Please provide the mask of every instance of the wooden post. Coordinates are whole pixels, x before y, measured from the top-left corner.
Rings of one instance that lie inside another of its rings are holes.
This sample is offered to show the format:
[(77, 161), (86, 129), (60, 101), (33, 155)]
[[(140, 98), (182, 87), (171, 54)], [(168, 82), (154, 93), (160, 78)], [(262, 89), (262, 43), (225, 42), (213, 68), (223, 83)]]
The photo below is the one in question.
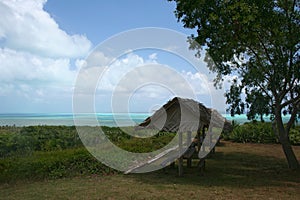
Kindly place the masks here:
[(213, 143), (213, 139), (212, 135), (214, 135), (212, 133), (213, 129), (212, 131), (212, 126), (210, 126), (208, 130), (209, 138), (209, 149), (210, 153), (209, 151), (209, 156), (212, 156), (210, 155), (215, 153), (215, 148), (213, 147), (212, 149)]
[(189, 131), (187, 133), (187, 144), (190, 144), (192, 140), (192, 133), (193, 132)]
[[(192, 135), (191, 131), (188, 131), (187, 136), (187, 145), (191, 146), (190, 145), (192, 140)], [(190, 168), (191, 168), (192, 164), (192, 157), (191, 155), (188, 159), (187, 157), (187, 167)]]
[(175, 167), (175, 161), (170, 164), (170, 168), (174, 169)]
[(180, 156), (178, 160), (178, 172), (179, 174), (177, 175), (182, 176), (183, 174), (183, 156), (181, 155), (182, 153), (182, 132), (179, 132), (179, 154)]
[(181, 177), (183, 174), (183, 157), (181, 156), (178, 160), (178, 175)]
[(198, 141), (196, 142), (198, 142), (197, 147), (197, 151), (198, 149), (197, 153), (199, 153), (201, 145), (200, 136), (201, 138), (201, 132), (199, 129), (197, 132), (197, 137)]
[[(210, 146), (211, 154), (215, 154), (215, 145), (217, 145), (212, 143), (214, 143), (213, 139), (214, 141), (213, 136), (212, 129), (208, 130), (210, 131), (209, 135), (210, 133)], [(212, 145), (213, 147), (211, 150)]]

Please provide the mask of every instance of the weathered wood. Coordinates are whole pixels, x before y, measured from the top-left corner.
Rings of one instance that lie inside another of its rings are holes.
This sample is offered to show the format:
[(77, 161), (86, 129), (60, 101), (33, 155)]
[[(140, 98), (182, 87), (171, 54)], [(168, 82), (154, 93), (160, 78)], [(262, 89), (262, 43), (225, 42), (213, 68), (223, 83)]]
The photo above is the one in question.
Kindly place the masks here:
[(170, 168), (174, 169), (175, 167), (175, 162), (173, 162), (170, 164)]
[[(191, 168), (192, 164), (192, 156), (195, 150), (195, 148), (189, 147), (186, 153), (185, 154), (187, 155), (187, 167), (190, 168)], [(190, 131), (188, 131), (187, 136), (187, 144), (190, 145), (192, 141), (192, 132)], [(188, 151), (189, 154), (187, 154)]]
[(182, 138), (182, 134), (184, 133), (180, 132), (179, 131), (178, 137), (179, 135), (179, 154), (180, 156), (178, 160), (178, 175), (181, 176), (183, 175), (183, 159), (182, 152), (183, 154), (182, 150), (183, 152), (182, 147), (182, 141), (183, 143)]
[(204, 158), (200, 159), (200, 161), (198, 163), (198, 168), (200, 172), (200, 175), (203, 175), (204, 174), (205, 166), (205, 158)]
[(190, 145), (192, 141), (192, 133), (193, 132), (189, 131), (187, 133), (187, 145)]
[(196, 150), (196, 148), (194, 147), (189, 147), (186, 152), (185, 152), (183, 156), (185, 157), (183, 158), (188, 158), (186, 159), (191, 158), (192, 158), (193, 155)]
[(183, 175), (183, 157), (181, 156), (178, 160), (178, 175), (181, 176)]
[(199, 129), (197, 132), (197, 136), (198, 142), (197, 140), (198, 145), (197, 143), (198, 151), (197, 149), (198, 153), (200, 151), (201, 143), (201, 139), (200, 141), (201, 133)]
[(159, 165), (163, 166), (163, 167), (168, 165), (169, 164), (174, 163), (175, 165), (175, 162), (178, 158), (180, 155), (178, 151), (177, 153), (170, 155)]
[[(201, 145), (201, 140), (195, 141), (195, 144), (197, 141), (198, 145), (198, 149), (199, 149), (197, 152), (196, 144), (192, 145), (184, 152), (185, 148), (183, 148), (183, 133), (181, 132), (182, 133), (178, 133), (178, 145), (172, 148), (168, 149), (164, 151), (152, 158), (148, 160), (141, 162), (134, 166), (133, 166), (126, 171), (125, 174), (127, 174), (131, 172), (148, 164), (154, 163), (160, 159), (162, 159), (161, 166), (165, 166), (169, 164), (174, 167), (175, 165), (174, 161), (177, 159), (178, 161), (178, 175), (181, 176), (183, 175), (183, 159), (186, 158), (187, 160), (187, 167), (191, 167), (192, 163), (192, 159), (196, 152), (198, 154), (198, 158), (200, 158), (199, 162), (198, 163), (198, 169), (199, 167), (201, 173), (203, 173), (205, 166), (205, 160), (208, 156), (206, 154), (203, 158), (199, 157), (200, 150), (201, 151), (209, 151), (210, 147), (204, 144)], [(187, 144), (189, 144), (191, 140), (191, 136), (188, 134), (190, 134), (188, 131), (187, 140)], [(199, 138), (202, 136), (200, 132), (201, 131), (197, 132), (197, 137)], [(204, 131), (204, 127), (202, 130)], [(206, 136), (209, 136), (209, 132), (208, 135)], [(210, 140), (209, 143), (211, 142)], [(200, 141), (200, 146), (199, 144)]]
[[(156, 161), (164, 156), (165, 156), (173, 151), (177, 150), (179, 147), (177, 144), (175, 147), (168, 149), (155, 156), (154, 158), (144, 161), (133, 166), (123, 173), (126, 174), (127, 174), (133, 171), (134, 170), (144, 166), (144, 165), (149, 164), (150, 164)], [(173, 159), (174, 161), (174, 158)]]
[(179, 145), (178, 143), (179, 149), (179, 153), (183, 153), (182, 151), (183, 147), (182, 149), (183, 145), (182, 142), (183, 144), (182, 137), (183, 139), (181, 131), (179, 134), (178, 132), (179, 141)]
[(190, 168), (192, 167), (192, 158), (191, 157), (187, 159), (187, 167)]

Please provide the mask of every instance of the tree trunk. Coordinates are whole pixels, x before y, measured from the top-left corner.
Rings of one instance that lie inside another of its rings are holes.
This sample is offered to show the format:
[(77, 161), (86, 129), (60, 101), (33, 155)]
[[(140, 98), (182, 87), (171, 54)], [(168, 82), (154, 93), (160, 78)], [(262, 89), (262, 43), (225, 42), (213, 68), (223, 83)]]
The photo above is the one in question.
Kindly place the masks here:
[(263, 115), (264, 114), (260, 114), (260, 118), (261, 122), (264, 122)]
[(296, 157), (289, 140), (288, 134), (285, 129), (283, 124), (281, 116), (276, 116), (277, 120), (276, 119), (277, 124), (277, 128), (279, 137), (279, 140), (281, 144), (285, 155), (288, 163), (288, 167), (291, 169), (298, 169), (299, 167), (299, 163)]
[[(291, 169), (298, 169), (299, 167), (299, 163), (295, 155), (289, 140), (288, 141), (288, 137), (287, 139), (279, 139), (282, 145), (283, 150), (285, 154), (288, 164), (288, 167)], [(280, 138), (282, 137), (280, 133)]]

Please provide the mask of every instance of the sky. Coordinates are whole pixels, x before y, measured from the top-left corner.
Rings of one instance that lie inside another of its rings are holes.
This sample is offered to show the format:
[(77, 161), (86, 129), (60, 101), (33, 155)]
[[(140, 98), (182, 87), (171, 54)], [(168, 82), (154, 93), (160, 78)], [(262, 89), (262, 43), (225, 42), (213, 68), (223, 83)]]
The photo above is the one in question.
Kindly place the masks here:
[[(107, 41), (113, 40), (116, 35), (122, 34), (130, 30), (148, 27), (156, 27), (176, 31), (181, 34), (188, 36), (197, 31), (183, 28), (182, 23), (178, 22), (174, 14), (175, 3), (162, 0), (127, 0), (121, 1), (113, 0), (107, 1), (63, 0), (0, 0), (0, 113), (69, 113), (73, 111), (74, 92), (78, 86), (78, 78), (92, 54), (101, 63), (111, 58), (105, 52), (98, 51), (97, 48)], [(103, 66), (106, 70), (102, 77), (98, 76), (96, 90), (94, 94), (96, 112), (128, 112), (152, 112), (171, 98), (180, 94), (184, 97), (191, 98), (203, 102), (206, 106), (211, 106), (213, 89), (211, 79), (205, 73), (195, 69), (189, 62), (169, 52), (155, 49), (140, 49), (124, 54), (108, 65)], [(221, 96), (216, 104), (218, 110), (224, 111), (224, 100)], [(101, 67), (95, 66), (88, 71), (99, 75)], [(192, 88), (193, 95), (187, 94), (187, 88), (182, 82), (188, 83), (188, 87)], [(199, 59), (200, 67), (206, 68), (205, 63)], [(147, 80), (152, 80), (153, 84), (142, 84)], [(84, 84), (88, 85), (89, 79)], [(176, 88), (174, 93), (171, 88)], [(151, 67), (150, 71), (145, 67)], [(135, 88), (129, 92), (129, 88)], [(117, 105), (114, 109), (111, 105)], [(160, 84), (162, 79), (164, 85)], [(156, 68), (159, 64), (161, 68)]]

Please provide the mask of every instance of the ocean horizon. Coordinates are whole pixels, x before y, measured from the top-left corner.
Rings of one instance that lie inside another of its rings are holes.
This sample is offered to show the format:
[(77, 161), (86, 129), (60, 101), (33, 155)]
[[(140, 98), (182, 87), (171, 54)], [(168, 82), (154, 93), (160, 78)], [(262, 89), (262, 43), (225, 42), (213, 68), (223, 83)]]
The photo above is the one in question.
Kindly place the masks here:
[[(52, 125), (59, 126), (57, 125), (69, 126), (73, 126), (75, 125), (73, 113), (0, 113), (0, 126), (14, 126), (21, 127), (25, 126), (42, 125)], [(111, 127), (122, 126), (133, 126), (138, 124), (144, 121), (148, 117), (152, 115), (148, 113), (98, 113), (94, 114), (88, 113), (84, 113), (82, 114), (76, 114), (76, 120), (80, 119), (80, 125), (95, 126), (107, 126)], [(233, 120), (238, 123), (242, 124), (249, 121), (247, 118), (246, 114), (236, 115), (233, 117), (228, 114), (222, 114), (222, 116), (231, 121)], [(289, 116), (283, 116), (284, 122), (288, 122)], [(265, 121), (270, 121), (269, 116), (264, 116)]]

